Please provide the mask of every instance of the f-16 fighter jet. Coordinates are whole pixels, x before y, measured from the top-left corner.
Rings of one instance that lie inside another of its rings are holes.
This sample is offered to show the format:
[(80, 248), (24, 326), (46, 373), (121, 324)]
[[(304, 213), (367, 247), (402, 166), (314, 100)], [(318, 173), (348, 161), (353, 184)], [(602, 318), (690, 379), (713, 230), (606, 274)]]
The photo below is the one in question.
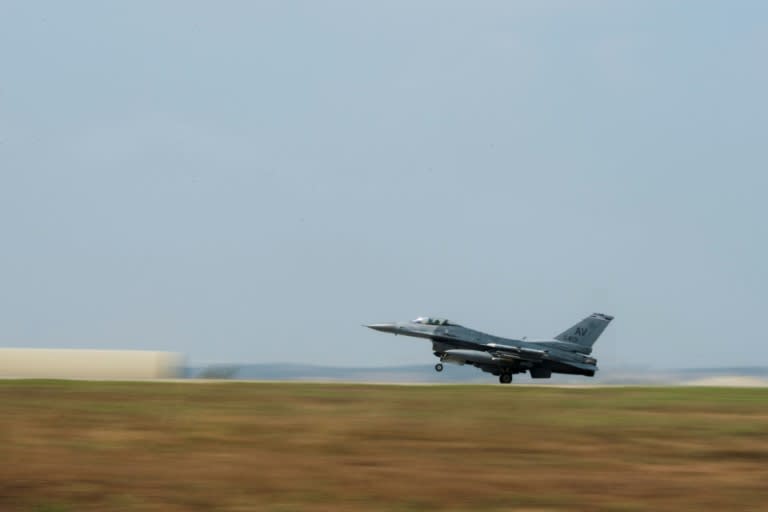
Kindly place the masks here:
[(597, 360), (590, 356), (593, 344), (612, 320), (612, 316), (599, 313), (594, 313), (552, 339), (515, 339), (503, 338), (467, 328), (444, 319), (421, 317), (410, 322), (373, 324), (365, 326), (381, 332), (431, 339), (434, 355), (441, 360), (435, 367), (435, 371), (442, 372), (444, 362), (461, 365), (469, 364), (499, 377), (499, 381), (504, 384), (511, 384), (513, 374), (529, 372), (532, 378), (550, 378), (552, 373), (576, 374), (592, 377), (597, 370)]

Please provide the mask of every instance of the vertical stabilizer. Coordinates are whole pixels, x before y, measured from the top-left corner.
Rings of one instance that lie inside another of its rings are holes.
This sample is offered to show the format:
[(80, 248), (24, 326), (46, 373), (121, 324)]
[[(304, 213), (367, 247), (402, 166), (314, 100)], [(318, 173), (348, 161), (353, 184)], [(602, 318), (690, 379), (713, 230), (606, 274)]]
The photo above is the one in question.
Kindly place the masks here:
[(598, 338), (613, 319), (612, 316), (599, 313), (594, 313), (555, 337), (556, 340), (575, 343), (583, 346), (587, 348), (591, 348)]

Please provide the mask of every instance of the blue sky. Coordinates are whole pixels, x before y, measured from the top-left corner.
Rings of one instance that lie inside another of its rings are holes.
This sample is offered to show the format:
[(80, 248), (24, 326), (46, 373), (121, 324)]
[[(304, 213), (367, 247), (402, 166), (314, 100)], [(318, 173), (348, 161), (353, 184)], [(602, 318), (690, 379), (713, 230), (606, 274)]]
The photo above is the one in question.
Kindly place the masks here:
[(552, 336), (594, 310), (617, 316), (595, 349), (602, 366), (647, 365), (666, 367), (768, 364), (763, 324), (768, 299), (767, 173), (768, 5), (763, 2), (596, 2), (584, 1), (424, 2), (4, 2), (0, 7), (0, 308), (0, 344), (10, 346), (162, 349), (183, 352), (192, 362), (309, 362), (331, 365), (380, 365), (431, 362), (428, 344), (365, 330), (359, 324), (435, 315), (504, 336)]

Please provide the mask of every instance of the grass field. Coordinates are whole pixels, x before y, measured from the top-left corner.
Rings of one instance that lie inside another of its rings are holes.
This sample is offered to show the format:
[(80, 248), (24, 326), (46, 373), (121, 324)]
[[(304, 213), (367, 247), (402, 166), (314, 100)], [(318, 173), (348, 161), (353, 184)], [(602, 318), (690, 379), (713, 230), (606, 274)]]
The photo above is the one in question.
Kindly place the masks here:
[(209, 384), (0, 381), (0, 510), (44, 512), (106, 511), (265, 511), (568, 510), (768, 510), (768, 389), (680, 388), (544, 388), (505, 386), (394, 386), (292, 383), (215, 383)]

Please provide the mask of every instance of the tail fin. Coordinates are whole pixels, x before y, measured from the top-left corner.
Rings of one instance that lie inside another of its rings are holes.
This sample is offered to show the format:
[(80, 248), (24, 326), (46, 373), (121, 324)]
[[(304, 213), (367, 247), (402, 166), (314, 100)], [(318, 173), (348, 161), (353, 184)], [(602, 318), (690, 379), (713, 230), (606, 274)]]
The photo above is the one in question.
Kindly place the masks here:
[(613, 319), (612, 316), (599, 313), (594, 313), (555, 337), (556, 340), (570, 342), (578, 344), (590, 349), (604, 330)]

